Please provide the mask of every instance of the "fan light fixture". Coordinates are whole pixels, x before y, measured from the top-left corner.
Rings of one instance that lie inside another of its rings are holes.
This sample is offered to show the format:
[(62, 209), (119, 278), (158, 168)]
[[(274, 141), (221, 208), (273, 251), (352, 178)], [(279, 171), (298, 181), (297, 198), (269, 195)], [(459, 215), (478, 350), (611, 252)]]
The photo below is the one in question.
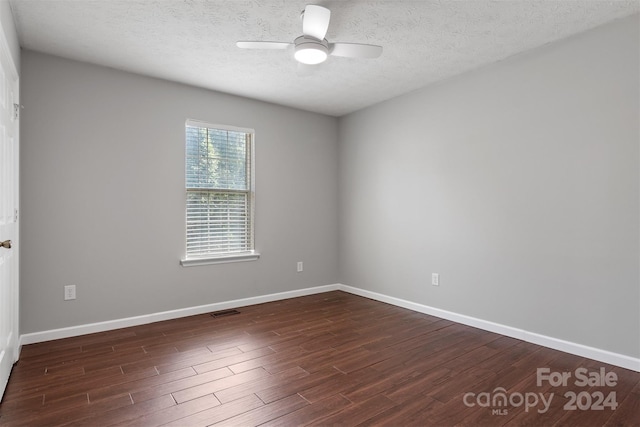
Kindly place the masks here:
[(313, 65), (318, 64), (323, 62), (327, 59), (328, 55), (326, 49), (322, 49), (322, 45), (318, 46), (307, 44), (296, 48), (294, 56), (297, 61), (309, 65)]
[(323, 62), (327, 59), (329, 51), (327, 40), (319, 41), (302, 36), (295, 39), (295, 50), (294, 57), (298, 62), (309, 65), (315, 65)]

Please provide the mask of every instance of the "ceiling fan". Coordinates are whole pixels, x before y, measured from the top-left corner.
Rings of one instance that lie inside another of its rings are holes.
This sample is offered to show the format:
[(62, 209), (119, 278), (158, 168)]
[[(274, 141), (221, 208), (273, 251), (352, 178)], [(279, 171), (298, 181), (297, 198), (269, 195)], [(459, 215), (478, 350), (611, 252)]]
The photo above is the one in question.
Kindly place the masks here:
[(302, 64), (309, 65), (319, 64), (325, 61), (329, 55), (335, 56), (357, 58), (378, 58), (382, 52), (382, 46), (366, 44), (337, 42), (329, 43), (325, 38), (330, 21), (331, 11), (324, 7), (316, 5), (307, 5), (301, 15), (303, 30), (303, 34), (295, 39), (293, 43), (268, 41), (239, 41), (235, 44), (240, 48), (251, 49), (285, 49), (291, 46), (295, 48), (294, 58)]

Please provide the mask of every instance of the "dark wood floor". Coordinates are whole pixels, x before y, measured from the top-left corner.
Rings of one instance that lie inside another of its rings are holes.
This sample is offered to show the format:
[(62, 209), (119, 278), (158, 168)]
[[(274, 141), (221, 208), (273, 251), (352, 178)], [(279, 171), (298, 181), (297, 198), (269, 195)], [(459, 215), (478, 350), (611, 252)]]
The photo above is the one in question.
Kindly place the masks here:
[[(421, 425), (566, 425), (571, 426), (640, 425), (640, 373), (619, 368), (341, 292), (334, 292), (241, 308), (241, 314), (219, 317), (204, 315), (25, 346), (18, 364), (14, 368), (0, 410), (0, 426), (100, 426), (123, 425), (148, 426), (268, 425), (272, 426), (321, 425)], [(566, 386), (554, 386), (547, 381), (537, 384), (537, 368), (548, 368), (551, 375), (571, 373)], [(576, 369), (592, 377), (603, 372), (609, 376), (609, 385), (576, 385)], [(568, 408), (570, 392), (576, 393), (575, 411)], [(617, 375), (616, 385), (611, 385), (611, 375)]]

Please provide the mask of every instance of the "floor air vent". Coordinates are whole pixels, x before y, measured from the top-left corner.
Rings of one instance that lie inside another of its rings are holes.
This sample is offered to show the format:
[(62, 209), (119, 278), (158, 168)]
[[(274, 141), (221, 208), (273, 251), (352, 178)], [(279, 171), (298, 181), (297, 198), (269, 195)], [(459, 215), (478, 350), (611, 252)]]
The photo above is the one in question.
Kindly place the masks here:
[(230, 310), (224, 310), (216, 312), (211, 313), (211, 316), (215, 318), (220, 317), (228, 316), (237, 314), (241, 314), (240, 313), (238, 310), (232, 309), (228, 309)]

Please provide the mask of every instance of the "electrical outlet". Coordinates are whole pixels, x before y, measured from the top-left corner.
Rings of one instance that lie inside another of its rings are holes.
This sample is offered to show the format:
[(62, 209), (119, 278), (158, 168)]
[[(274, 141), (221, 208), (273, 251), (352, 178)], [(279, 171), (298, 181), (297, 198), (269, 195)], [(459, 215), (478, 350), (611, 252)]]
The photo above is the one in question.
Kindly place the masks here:
[(435, 286), (439, 286), (439, 274), (437, 273), (432, 273), (432, 285)]
[(297, 272), (302, 272), (303, 270), (303, 263), (304, 262), (300, 261), (298, 262), (297, 263)]
[(76, 298), (76, 286), (74, 285), (67, 285), (65, 286), (64, 287), (64, 300), (75, 300)]

